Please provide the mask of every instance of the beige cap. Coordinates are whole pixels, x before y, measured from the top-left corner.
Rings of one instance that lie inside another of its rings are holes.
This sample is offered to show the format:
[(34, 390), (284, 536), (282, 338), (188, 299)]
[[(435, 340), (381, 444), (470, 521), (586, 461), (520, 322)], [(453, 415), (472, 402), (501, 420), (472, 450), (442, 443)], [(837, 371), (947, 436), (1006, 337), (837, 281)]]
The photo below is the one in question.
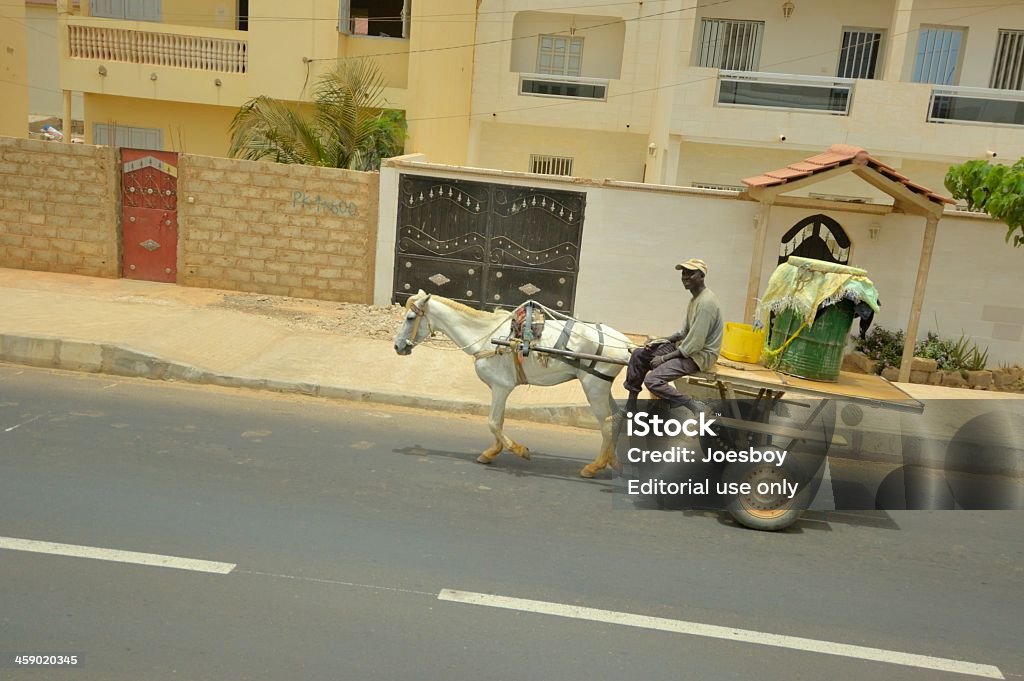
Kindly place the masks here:
[(675, 267), (676, 270), (688, 269), (689, 270), (700, 270), (706, 277), (708, 270), (706, 263), (702, 259), (692, 258), (679, 263)]

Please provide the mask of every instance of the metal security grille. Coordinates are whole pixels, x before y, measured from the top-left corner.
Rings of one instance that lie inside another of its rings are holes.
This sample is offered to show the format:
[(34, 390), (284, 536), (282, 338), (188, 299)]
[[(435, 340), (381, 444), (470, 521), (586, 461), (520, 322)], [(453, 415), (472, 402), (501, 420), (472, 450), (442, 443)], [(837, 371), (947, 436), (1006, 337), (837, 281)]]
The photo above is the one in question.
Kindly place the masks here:
[(538, 74), (577, 76), (581, 76), (583, 41), (582, 37), (570, 37), (550, 35), (540, 35), (537, 68)]
[(989, 88), (1019, 90), (1024, 89), (1024, 31), (1014, 30), (1000, 30), (999, 35)]
[(403, 303), (421, 288), (481, 309), (512, 308), (531, 298), (553, 309), (568, 313), (573, 310), (586, 198), (586, 193), (418, 176), (402, 175), (400, 179), (393, 302)]
[(743, 21), (716, 19), (702, 19), (700, 45), (698, 53), (698, 66), (717, 68), (727, 70), (754, 71), (758, 70), (761, 51), (764, 22), (756, 21)]
[(948, 85), (956, 85), (958, 78), (960, 53), (962, 48), (964, 31), (958, 28), (934, 27), (930, 28), (922, 27), (919, 34), (913, 77), (914, 82)]
[(163, 150), (162, 129), (155, 129), (103, 124), (97, 123), (93, 127), (94, 144), (99, 145), (121, 147), (128, 147), (140, 149)]
[(880, 31), (852, 29), (844, 30), (842, 44), (837, 72), (837, 77), (850, 78), (872, 79), (876, 77), (876, 70), (882, 35)]
[(530, 172), (539, 174), (543, 174), (563, 176), (572, 176), (573, 158), (543, 155), (531, 155), (530, 160)]
[(817, 214), (803, 219), (786, 232), (780, 243), (778, 264), (782, 264), (791, 256), (805, 257), (845, 265), (849, 263), (851, 241), (842, 226), (835, 220), (823, 214)]

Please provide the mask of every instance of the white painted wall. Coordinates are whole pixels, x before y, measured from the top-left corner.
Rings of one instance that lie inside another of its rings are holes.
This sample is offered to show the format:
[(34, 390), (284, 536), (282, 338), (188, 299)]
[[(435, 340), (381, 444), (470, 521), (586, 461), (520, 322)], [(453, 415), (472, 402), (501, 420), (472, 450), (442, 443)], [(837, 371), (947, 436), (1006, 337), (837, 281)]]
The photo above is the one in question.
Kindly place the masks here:
[(479, 143), (476, 153), (471, 151), (470, 166), (487, 168), (497, 168), (521, 172), (529, 171), (531, 154), (573, 157), (573, 175), (580, 177), (605, 177), (631, 181), (643, 181), (647, 136), (637, 134), (584, 130), (567, 135), (565, 129), (545, 126), (504, 124), (484, 121), (474, 124), (478, 129), (475, 133)]
[[(709, 264), (708, 286), (719, 295), (727, 321), (741, 321), (758, 204), (712, 193), (617, 182), (557, 180), (532, 175), (431, 165), (416, 156), (417, 163), (400, 162), (382, 168), (375, 297), (375, 305), (389, 305), (392, 290), (399, 173), (410, 173), (477, 181), (527, 185), (586, 192), (587, 202), (575, 307), (580, 318), (605, 322), (624, 332), (663, 335), (678, 329), (687, 300), (674, 267), (680, 259), (702, 257)], [(985, 218), (950, 216), (941, 219), (921, 320), (921, 338), (930, 330), (955, 339), (965, 334), (990, 351), (990, 364), (1024, 361), (1024, 304), (1019, 297), (1024, 284), (1023, 251), (1004, 244), (1005, 225)], [(924, 228), (924, 218), (894, 214), (881, 216), (830, 210), (818, 211), (776, 206), (772, 210), (762, 275), (762, 290), (775, 266), (781, 236), (793, 225), (810, 214), (823, 213), (839, 222), (852, 240), (851, 264), (867, 269), (884, 303), (875, 322), (889, 329), (907, 325)], [(870, 237), (871, 227), (880, 227), (876, 239)]]
[(580, 75), (584, 77), (618, 79), (621, 75), (625, 25), (621, 17), (563, 14), (552, 12), (521, 12), (515, 15), (513, 22), (513, 37), (511, 55), (511, 70), (516, 72), (537, 73), (539, 35), (552, 34), (568, 36), (572, 27), (576, 29), (575, 36), (583, 39), (583, 56)]
[[(699, 42), (701, 19), (764, 20), (764, 39), (759, 71), (768, 72), (835, 76), (844, 27), (873, 28), (885, 29), (891, 24), (894, 0), (859, 0), (855, 2), (824, 2), (820, 0), (797, 2), (793, 16), (787, 21), (782, 15), (782, 2), (778, 0), (734, 0), (724, 3), (704, 0), (697, 11), (698, 19), (694, 39)], [(697, 52), (696, 45), (691, 63), (696, 64)]]

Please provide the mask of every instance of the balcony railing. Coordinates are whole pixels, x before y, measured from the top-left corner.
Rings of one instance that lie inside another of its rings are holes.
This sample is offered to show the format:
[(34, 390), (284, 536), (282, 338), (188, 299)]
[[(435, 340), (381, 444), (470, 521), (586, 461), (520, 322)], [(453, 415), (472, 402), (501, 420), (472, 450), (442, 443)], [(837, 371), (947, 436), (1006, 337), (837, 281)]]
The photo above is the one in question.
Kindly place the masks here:
[(603, 79), (558, 75), (536, 74), (525, 74), (520, 74), (519, 93), (524, 95), (588, 99), (603, 101), (607, 99), (608, 79)]
[(79, 25), (69, 25), (70, 58), (77, 58), (162, 66), (228, 73), (247, 73), (247, 41), (240, 40), (121, 29)]
[(849, 115), (854, 85), (854, 79), (801, 75), (735, 71), (720, 71), (716, 99), (717, 105), (761, 107), (826, 113), (834, 115)]
[(932, 89), (927, 121), (941, 123), (969, 123), (993, 125), (1024, 125), (1024, 92), (1008, 90), (951, 86), (936, 86)]

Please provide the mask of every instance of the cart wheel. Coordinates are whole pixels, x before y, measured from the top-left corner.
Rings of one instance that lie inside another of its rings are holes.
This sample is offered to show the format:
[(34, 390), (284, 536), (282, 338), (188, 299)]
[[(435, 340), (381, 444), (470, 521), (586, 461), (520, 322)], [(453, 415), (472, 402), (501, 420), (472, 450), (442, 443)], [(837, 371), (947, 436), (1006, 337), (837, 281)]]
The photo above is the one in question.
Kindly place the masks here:
[(748, 528), (765, 531), (777, 531), (787, 528), (798, 520), (816, 494), (820, 485), (824, 468), (819, 469), (813, 477), (804, 484), (800, 484), (792, 499), (781, 493), (758, 490), (759, 485), (778, 486), (786, 480), (792, 480), (776, 464), (729, 464), (723, 472), (722, 481), (729, 483), (748, 483), (751, 488), (751, 493), (732, 496), (727, 500), (726, 508), (736, 521)]

